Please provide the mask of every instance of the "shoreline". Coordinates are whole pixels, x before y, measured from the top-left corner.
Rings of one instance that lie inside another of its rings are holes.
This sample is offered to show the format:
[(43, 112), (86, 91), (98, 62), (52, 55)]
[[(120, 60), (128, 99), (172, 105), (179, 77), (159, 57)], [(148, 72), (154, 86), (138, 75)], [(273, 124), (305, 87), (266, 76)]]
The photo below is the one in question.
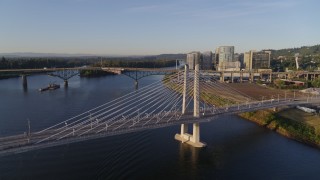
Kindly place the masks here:
[(320, 148), (320, 135), (316, 130), (315, 128), (310, 125), (287, 118), (285, 118), (279, 115), (279, 111), (275, 112), (271, 111), (273, 110), (267, 109), (269, 110), (260, 110), (252, 112), (247, 112), (239, 114), (237, 115), (245, 120), (246, 120), (250, 121), (263, 127), (271, 130), (283, 136), (288, 138), (313, 147)]

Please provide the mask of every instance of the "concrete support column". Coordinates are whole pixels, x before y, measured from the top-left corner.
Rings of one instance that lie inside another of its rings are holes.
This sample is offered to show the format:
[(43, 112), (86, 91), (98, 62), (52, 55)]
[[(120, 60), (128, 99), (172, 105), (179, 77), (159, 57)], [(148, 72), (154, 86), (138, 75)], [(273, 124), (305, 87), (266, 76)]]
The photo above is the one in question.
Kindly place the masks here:
[(196, 144), (201, 143), (200, 140), (200, 128), (199, 123), (193, 123), (193, 134), (191, 140), (193, 143), (198, 143)]
[(269, 76), (269, 81), (272, 82), (272, 71)]
[(224, 82), (224, 72), (220, 72), (220, 82)]
[(200, 78), (199, 77), (200, 73), (199, 72), (199, 64), (197, 64), (195, 65), (194, 78), (194, 117), (200, 117), (200, 112), (199, 101), (200, 97), (199, 82)]
[(186, 124), (181, 124), (181, 135), (183, 135), (187, 133), (188, 133), (188, 125)]
[(242, 84), (243, 80), (243, 71), (241, 71), (240, 74), (240, 81)]
[(64, 80), (64, 86), (67, 87), (68, 87), (68, 80)]
[(188, 88), (187, 90), (188, 84), (188, 80), (187, 82), (188, 78), (188, 73), (189, 69), (188, 65), (185, 65), (184, 80), (183, 91), (183, 95), (182, 110), (182, 114), (185, 114), (186, 108), (186, 100), (187, 94)]
[(23, 87), (27, 87), (27, 75), (23, 75), (21, 76), (22, 78), (22, 83)]
[[(188, 84), (188, 73), (189, 69), (188, 65), (185, 65), (184, 77), (183, 94), (182, 110), (182, 114), (185, 114), (186, 110), (186, 105), (187, 101), (186, 103), (187, 94), (188, 88), (187, 90)], [(187, 133), (188, 133), (188, 125), (186, 124), (181, 124), (181, 133), (180, 135), (182, 136)]]
[(135, 84), (134, 82), (135, 86), (135, 90), (138, 90), (138, 80), (135, 80)]
[(231, 82), (234, 83), (233, 71), (232, 73), (231, 71)]

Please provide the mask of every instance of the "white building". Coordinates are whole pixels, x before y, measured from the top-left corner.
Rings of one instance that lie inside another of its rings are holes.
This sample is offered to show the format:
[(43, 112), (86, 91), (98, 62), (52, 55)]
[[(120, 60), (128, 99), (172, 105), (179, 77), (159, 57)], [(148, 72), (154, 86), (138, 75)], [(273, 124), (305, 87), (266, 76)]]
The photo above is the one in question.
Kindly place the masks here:
[(234, 46), (220, 46), (220, 47), (216, 49), (216, 56), (218, 56), (217, 59), (218, 59), (218, 63), (223, 62), (233, 62), (234, 60)]
[(217, 70), (220, 71), (224, 71), (228, 70), (239, 71), (240, 69), (240, 62), (235, 59), (234, 52), (234, 46), (221, 46), (217, 48), (215, 53), (215, 57), (218, 64), (218, 66)]

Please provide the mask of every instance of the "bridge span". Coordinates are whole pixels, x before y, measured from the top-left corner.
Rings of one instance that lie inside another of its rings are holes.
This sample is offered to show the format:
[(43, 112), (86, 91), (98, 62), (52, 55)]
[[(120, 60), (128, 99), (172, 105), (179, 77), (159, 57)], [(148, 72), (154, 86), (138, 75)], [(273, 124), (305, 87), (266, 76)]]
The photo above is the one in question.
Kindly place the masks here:
[[(121, 67), (93, 67), (87, 66), (85, 67), (61, 68), (49, 68), (27, 69), (0, 69), (0, 73), (15, 73), (19, 74), (22, 78), (22, 83), (24, 88), (28, 87), (27, 86), (27, 78), (28, 74), (39, 72), (48, 73), (49, 75), (57, 77), (63, 80), (66, 87), (68, 84), (68, 80), (74, 76), (79, 75), (81, 70), (88, 70), (103, 71), (117, 75), (121, 74), (125, 75), (134, 80), (135, 85), (135, 89), (138, 89), (138, 80), (144, 77), (152, 75), (162, 75), (167, 74), (174, 73), (178, 71), (177, 67), (175, 68), (143, 68)], [(201, 72), (205, 74), (209, 75), (218, 79), (222, 82), (239, 82), (241, 83), (246, 81), (253, 82), (259, 80), (267, 82), (271, 82), (275, 79), (293, 79), (295, 78), (309, 80), (313, 80), (320, 77), (320, 71), (309, 72), (307, 71), (277, 72), (272, 72), (271, 70), (249, 71), (222, 71), (202, 70)]]
[[(153, 83), (142, 88), (137, 91), (130, 93), (66, 120), (36, 132), (29, 132), (22, 134), (0, 138), (0, 155), (6, 155), (71, 143), (120, 134), (177, 125), (181, 124), (181, 132), (174, 137), (183, 143), (186, 143), (196, 147), (202, 147), (206, 144), (200, 141), (200, 127), (199, 123), (211, 121), (225, 115), (251, 111), (282, 106), (293, 106), (320, 102), (320, 98), (294, 92), (290, 93), (286, 92), (280, 92), (269, 97), (263, 96), (261, 99), (251, 96), (231, 87), (227, 84), (214, 80), (209, 80), (200, 74), (199, 65), (196, 65), (196, 69), (193, 71), (186, 66), (184, 70), (165, 75), (164, 79)], [(193, 132), (188, 132), (188, 125), (193, 123)]]

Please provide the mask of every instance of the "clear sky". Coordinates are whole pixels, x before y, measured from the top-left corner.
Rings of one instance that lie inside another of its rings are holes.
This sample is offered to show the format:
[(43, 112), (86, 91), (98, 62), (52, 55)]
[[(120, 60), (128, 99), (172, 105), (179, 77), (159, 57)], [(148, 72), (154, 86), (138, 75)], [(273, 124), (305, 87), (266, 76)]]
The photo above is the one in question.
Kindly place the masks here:
[(201, 51), (214, 50), (217, 46), (226, 45), (235, 45), (235, 52), (242, 52), (253, 49), (258, 50), (270, 48), (276, 49), (320, 44), (320, 0), (314, 0), (0, 0), (0, 52), (72, 53), (118, 55), (142, 55), (168, 53), (184, 53), (196, 50)]

